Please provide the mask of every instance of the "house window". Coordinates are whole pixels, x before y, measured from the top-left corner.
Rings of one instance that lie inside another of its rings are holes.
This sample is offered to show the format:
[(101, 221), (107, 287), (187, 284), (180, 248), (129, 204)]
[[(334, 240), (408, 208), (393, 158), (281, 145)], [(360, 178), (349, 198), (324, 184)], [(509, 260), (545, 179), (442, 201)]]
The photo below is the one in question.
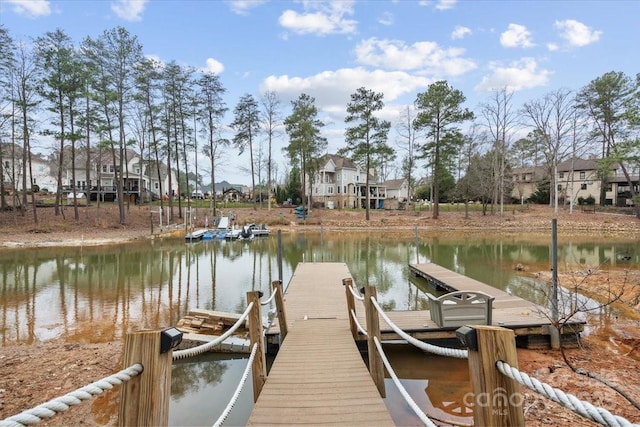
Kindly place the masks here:
[(156, 190), (159, 189), (159, 183), (156, 182), (154, 186), (154, 187)]
[(339, 195), (341, 191), (341, 187), (339, 186), (337, 186), (337, 192)]
[(579, 176), (582, 180), (586, 178), (586, 172), (582, 171), (581, 171)]
[(328, 187), (328, 194), (333, 194), (333, 187)]
[(561, 191), (562, 189), (562, 185), (559, 184), (557, 187), (558, 191)]
[(559, 174), (559, 178), (562, 179), (564, 179), (564, 172), (560, 172)]
[(137, 167), (134, 169), (134, 173), (136, 174), (140, 174), (140, 169), (141, 168)]
[(587, 185), (586, 183), (582, 183), (581, 186), (581, 190), (585, 190), (587, 189)]
[(347, 192), (347, 188), (346, 184), (343, 188), (344, 191), (342, 192), (346, 194)]

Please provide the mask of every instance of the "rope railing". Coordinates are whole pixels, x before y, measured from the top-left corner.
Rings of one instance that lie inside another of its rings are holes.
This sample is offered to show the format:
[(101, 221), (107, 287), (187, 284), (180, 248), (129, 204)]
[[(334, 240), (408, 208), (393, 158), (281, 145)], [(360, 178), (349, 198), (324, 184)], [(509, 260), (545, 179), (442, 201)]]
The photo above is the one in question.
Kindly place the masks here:
[(496, 366), (499, 372), (536, 392), (586, 418), (602, 425), (613, 427), (627, 427), (636, 425), (619, 416), (611, 414), (608, 410), (594, 405), (588, 402), (579, 400), (578, 398), (561, 390), (535, 379), (502, 361), (497, 361)]
[(97, 395), (101, 395), (103, 391), (112, 389), (114, 385), (119, 385), (142, 373), (144, 367), (140, 364), (135, 364), (116, 373), (62, 396), (58, 397), (36, 407), (0, 421), (0, 426), (5, 427), (19, 427), (37, 424), (45, 419), (51, 418), (57, 414), (66, 411), (72, 406), (77, 405)]
[(270, 297), (266, 300), (261, 302), (260, 304), (263, 306), (270, 304), (276, 295), (278, 291), (278, 288), (275, 288)]
[(384, 352), (381, 344), (377, 337), (373, 337), (374, 342), (378, 352), (383, 362), (383, 363), (396, 386), (407, 403), (424, 424), (429, 427), (437, 427), (419, 407), (411, 397), (402, 384), (393, 370)]
[[(614, 427), (640, 426), (639, 424), (633, 424), (622, 417), (611, 414), (608, 410), (595, 406), (589, 402), (581, 401), (574, 396), (543, 383), (512, 367), (501, 359), (496, 362), (497, 371), (517, 382), (537, 392), (559, 404), (588, 419), (605, 426)], [(441, 347), (422, 342), (403, 331), (387, 316), (376, 300), (375, 296), (370, 296), (371, 304), (382, 318), (396, 334), (409, 343), (422, 350), (443, 356), (468, 359), (469, 355), (468, 350), (464, 350)], [(397, 381), (390, 365), (384, 354), (379, 338), (374, 334), (373, 341), (384, 365), (403, 395), (416, 414), (420, 416), (414, 407), (415, 403), (405, 396), (406, 392)], [(358, 322), (355, 312), (352, 308), (350, 314), (360, 333), (366, 333)], [(351, 292), (355, 298), (356, 296), (352, 288), (350, 287)], [(427, 417), (428, 423), (432, 422)]]
[(439, 355), (449, 357), (465, 359), (468, 358), (468, 350), (455, 349), (451, 348), (437, 346), (423, 342), (409, 335), (391, 321), (391, 319), (387, 316), (379, 305), (375, 298), (371, 298), (372, 303), (380, 315), (393, 331), (409, 343), (422, 350)]
[(218, 427), (222, 426), (231, 411), (235, 405), (239, 396), (240, 392), (242, 391), (247, 380), (248, 376), (251, 371), (252, 364), (257, 352), (258, 345), (254, 344), (244, 372), (238, 385), (227, 406), (213, 426)]
[(199, 346), (188, 349), (173, 352), (173, 360), (178, 360), (196, 356), (209, 351), (213, 348), (221, 343), (230, 336), (244, 323), (250, 312), (253, 306), (253, 301), (247, 307), (244, 312), (234, 325), (231, 327), (224, 333), (215, 339)]
[(351, 316), (353, 319), (359, 332), (365, 336), (368, 336), (368, 333), (362, 326), (359, 322), (357, 318), (356, 314), (354, 310), (351, 310), (350, 312)]
[(354, 298), (360, 301), (364, 301), (364, 296), (360, 295), (357, 291), (353, 286), (348, 286), (349, 291), (350, 291)]

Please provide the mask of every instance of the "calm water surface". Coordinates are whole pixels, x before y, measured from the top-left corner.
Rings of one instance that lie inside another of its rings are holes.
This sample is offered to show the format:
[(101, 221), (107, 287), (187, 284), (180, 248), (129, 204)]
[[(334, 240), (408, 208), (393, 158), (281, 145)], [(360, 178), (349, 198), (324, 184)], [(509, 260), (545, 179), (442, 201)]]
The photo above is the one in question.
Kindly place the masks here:
[[(182, 239), (148, 242), (105, 247), (56, 248), (0, 250), (0, 346), (45, 342), (97, 342), (120, 341), (126, 333), (144, 328), (159, 328), (172, 326), (191, 309), (198, 308), (242, 313), (246, 306), (246, 292), (256, 290), (270, 294), (270, 283), (279, 278), (276, 236), (245, 242), (210, 241), (186, 245)], [(418, 310), (428, 306), (425, 294), (429, 290), (422, 281), (409, 277), (407, 264), (417, 262), (433, 262), (537, 303), (545, 304), (544, 287), (528, 274), (515, 272), (514, 266), (520, 262), (530, 271), (549, 270), (549, 238), (485, 237), (458, 233), (414, 236), (377, 233), (335, 233), (283, 234), (282, 278), (286, 285), (298, 262), (346, 262), (358, 287), (367, 283), (378, 287), (378, 298), (385, 310)], [(246, 364), (246, 356), (208, 355), (180, 362), (174, 365), (170, 425), (212, 425), (234, 391)], [(453, 415), (466, 416), (468, 411), (460, 402), (468, 387), (466, 362), (425, 355), (421, 352), (393, 346), (389, 350), (392, 364), (417, 403), (429, 413), (447, 418)], [(640, 249), (635, 240), (620, 238), (573, 238), (560, 236), (558, 254), (560, 268), (640, 268)], [(395, 390), (393, 383), (387, 379), (388, 396), (386, 402), (398, 424), (415, 424), (417, 420)], [(250, 380), (226, 425), (243, 425), (253, 404)]]

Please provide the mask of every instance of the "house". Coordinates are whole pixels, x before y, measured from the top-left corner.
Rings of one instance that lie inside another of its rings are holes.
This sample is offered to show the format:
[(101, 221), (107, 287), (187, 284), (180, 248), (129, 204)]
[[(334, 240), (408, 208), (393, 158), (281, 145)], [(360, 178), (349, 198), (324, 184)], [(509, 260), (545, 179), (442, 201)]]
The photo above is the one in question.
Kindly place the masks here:
[[(77, 149), (73, 163), (70, 151), (66, 151), (62, 168), (61, 181), (61, 190), (64, 195), (73, 191), (88, 193), (93, 200), (115, 200), (117, 179), (116, 170), (120, 164), (114, 165), (114, 158), (111, 150), (92, 148), (87, 158), (87, 149)], [(169, 186), (169, 173), (174, 173), (166, 165), (150, 160), (145, 160), (132, 150), (126, 150), (125, 155), (125, 169), (123, 173), (123, 190), (135, 199), (142, 197), (144, 201), (160, 197), (160, 187), (167, 194)], [(27, 181), (33, 186), (37, 185), (41, 191), (56, 193), (58, 189), (58, 156), (54, 155), (46, 158), (39, 154), (31, 153), (31, 168), (33, 177), (27, 176)], [(22, 148), (8, 144), (2, 144), (2, 180), (7, 191), (22, 188)], [(174, 193), (177, 193), (178, 183), (176, 176), (172, 174), (172, 185)]]
[(387, 190), (387, 199), (384, 200), (383, 205), (385, 209), (398, 209), (403, 207), (408, 200), (409, 196), (409, 187), (407, 179), (396, 179), (392, 180), (388, 180), (383, 183)]
[[(559, 163), (557, 167), (556, 185), (560, 204), (568, 204), (572, 201), (575, 205), (592, 197), (596, 205), (632, 206), (631, 193), (627, 179), (623, 174), (620, 165), (616, 163), (612, 164), (608, 175), (604, 181), (605, 187), (603, 204), (601, 201), (601, 192), (602, 180), (599, 174), (600, 159), (591, 158), (585, 159), (579, 158), (572, 158)], [(536, 191), (538, 184), (547, 177), (546, 169), (542, 167), (529, 167), (527, 168), (512, 168), (512, 177), (514, 185), (512, 192), (512, 197), (522, 201), (526, 200)], [(630, 170), (631, 177), (636, 193), (640, 190), (639, 185), (638, 168)]]
[(513, 186), (511, 194), (512, 199), (520, 201), (521, 203), (529, 199), (537, 190), (538, 184), (548, 177), (547, 169), (543, 167), (522, 167), (518, 168), (511, 168)]
[[(87, 176), (87, 159), (86, 150), (76, 154), (75, 167), (75, 184), (72, 164), (68, 155), (63, 174), (63, 192), (71, 191), (74, 186), (76, 190), (81, 190), (89, 193), (92, 200), (114, 201), (117, 194), (117, 176), (116, 172), (119, 167), (119, 160), (116, 154), (115, 166), (113, 154), (110, 150), (95, 148), (89, 153), (89, 172)], [(178, 181), (173, 171), (164, 164), (151, 160), (145, 160), (133, 150), (125, 150), (124, 170), (122, 175), (123, 191), (135, 201), (139, 196), (145, 201), (159, 198), (161, 190), (166, 195), (169, 191), (169, 173), (173, 174), (171, 178), (172, 194), (178, 194)]]
[[(2, 144), (2, 181), (6, 192), (10, 192), (16, 190), (21, 190), (23, 186), (23, 171), (22, 148), (14, 144)], [(26, 167), (26, 182), (29, 189), (36, 187), (42, 191), (55, 191), (57, 187), (56, 179), (54, 175), (54, 169), (57, 170), (57, 167), (52, 167), (52, 161), (39, 154), (32, 153), (31, 158), (31, 168)]]
[[(558, 164), (558, 181), (559, 194), (564, 196), (566, 204), (572, 198), (575, 203), (593, 196), (595, 204), (610, 205), (621, 207), (633, 205), (628, 179), (623, 174), (621, 164), (613, 163), (604, 181), (605, 185), (604, 199), (602, 204), (600, 199), (601, 193), (602, 180), (598, 172), (600, 160), (592, 158), (587, 159), (573, 158)], [(638, 168), (637, 166), (628, 171), (636, 193), (640, 191)]]
[[(350, 160), (341, 156), (326, 153), (321, 159), (320, 168), (312, 183), (307, 176), (307, 193), (312, 187), (314, 201), (321, 203), (326, 207), (345, 208), (364, 208), (366, 201), (366, 173), (360, 167)], [(385, 185), (374, 181), (370, 174), (369, 192), (370, 208), (383, 208), (383, 202), (387, 197), (387, 189)]]

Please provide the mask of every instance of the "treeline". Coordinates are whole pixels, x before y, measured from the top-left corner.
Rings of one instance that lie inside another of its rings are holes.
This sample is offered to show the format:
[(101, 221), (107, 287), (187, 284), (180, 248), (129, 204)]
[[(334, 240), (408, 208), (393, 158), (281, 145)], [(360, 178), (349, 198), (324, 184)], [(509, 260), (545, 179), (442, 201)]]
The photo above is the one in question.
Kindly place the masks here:
[[(291, 103), (291, 112), (286, 118), (277, 93), (245, 94), (235, 104), (232, 123), (223, 123), (228, 108), (224, 98), (226, 91), (218, 75), (171, 63), (163, 64), (144, 56), (138, 38), (120, 26), (106, 31), (101, 36), (76, 43), (62, 30), (51, 31), (30, 41), (15, 42), (7, 30), (0, 25), (0, 143), (19, 149), (21, 173), (12, 177), (3, 170), (7, 153), (0, 149), (0, 202), (5, 209), (5, 180), (22, 189), (19, 204), (23, 210), (28, 203), (32, 147), (40, 134), (50, 136), (56, 145), (53, 156), (57, 164), (56, 214), (62, 203), (63, 170), (72, 170), (71, 185), (75, 192), (76, 170), (83, 167), (86, 183), (101, 178), (91, 176), (90, 152), (96, 149), (108, 154), (114, 169), (122, 225), (127, 222), (123, 194), (127, 148), (133, 147), (161, 174), (160, 165), (165, 164), (175, 172), (179, 187), (189, 189), (190, 180), (202, 184), (203, 168), (214, 184), (222, 153), (230, 147), (249, 154), (253, 198), (259, 192), (284, 195), (298, 185), (301, 202), (309, 201), (314, 195), (305, 193), (317, 176), (327, 145), (314, 97), (303, 93)], [(444, 81), (435, 82), (416, 95), (413, 107), (408, 105), (395, 124), (378, 117), (384, 106), (384, 95), (363, 87), (356, 89), (346, 107), (344, 145), (337, 154), (347, 156), (367, 171), (374, 171), (376, 181), (398, 176), (408, 180), (411, 198), (418, 193), (433, 201), (433, 216), (437, 219), (439, 200), (479, 200), (493, 212), (510, 198), (512, 186), (511, 168), (537, 165), (546, 168), (551, 203), (558, 204), (557, 165), (568, 158), (594, 155), (599, 158), (603, 183), (613, 164), (619, 165), (628, 182), (640, 217), (640, 202), (631, 176), (639, 167), (640, 74), (632, 78), (620, 72), (608, 72), (577, 91), (558, 89), (518, 107), (513, 104), (512, 93), (504, 88), (496, 90), (474, 112), (463, 106), (467, 97)], [(289, 139), (283, 148), (292, 165), (278, 192), (273, 190), (276, 167), (271, 156), (283, 128)], [(172, 197), (173, 177), (169, 174), (168, 188), (160, 188), (160, 194), (167, 194), (172, 217), (175, 203), (181, 216), (181, 199)], [(193, 154), (207, 157), (207, 164), (196, 162), (192, 172), (189, 160)], [(429, 185), (419, 187), (419, 177), (428, 177)], [(84, 165), (75, 165), (75, 158), (87, 159)], [(32, 194), (34, 222), (38, 221)]]

